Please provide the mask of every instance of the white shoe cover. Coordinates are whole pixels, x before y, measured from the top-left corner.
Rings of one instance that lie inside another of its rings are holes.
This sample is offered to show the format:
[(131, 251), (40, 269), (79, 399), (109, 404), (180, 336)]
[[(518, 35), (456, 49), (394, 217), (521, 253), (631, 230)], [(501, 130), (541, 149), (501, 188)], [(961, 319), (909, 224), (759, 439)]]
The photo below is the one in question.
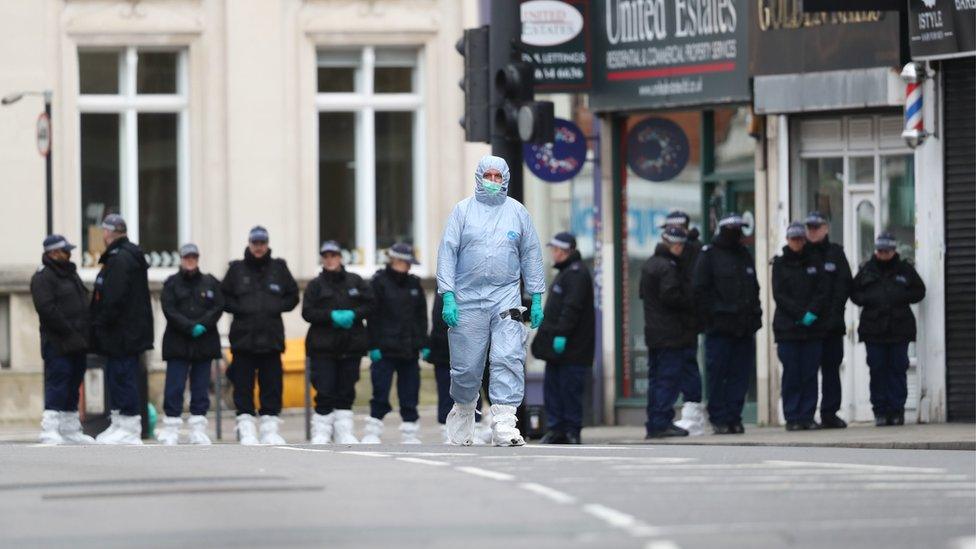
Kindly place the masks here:
[(163, 418), (163, 425), (156, 431), (156, 438), (158, 442), (164, 445), (177, 445), (179, 442), (180, 431), (182, 427), (183, 422), (181, 417), (167, 417), (169, 416)]
[(285, 440), (279, 435), (279, 426), (282, 421), (278, 416), (262, 415), (260, 418), (260, 443), (266, 445), (280, 445), (287, 444)]
[(41, 430), (38, 439), (41, 444), (50, 445), (59, 445), (64, 443), (65, 441), (60, 433), (60, 412), (52, 410), (46, 410), (42, 413)]
[(476, 423), (473, 439), (475, 445), (488, 445), (492, 444), (492, 428), (483, 422), (481, 423)]
[(59, 431), (65, 443), (72, 444), (94, 444), (96, 439), (83, 433), (80, 419), (79, 412), (60, 412), (60, 422)]
[(311, 420), (311, 444), (331, 444), (333, 440), (334, 423), (335, 417), (335, 411), (328, 414), (314, 414)]
[(191, 415), (187, 422), (189, 429), (188, 443), (196, 445), (209, 445), (213, 443), (206, 432), (208, 424), (207, 416), (202, 415)]
[(384, 426), (382, 420), (371, 417), (367, 417), (364, 427), (364, 436), (359, 440), (363, 444), (377, 444), (381, 443), (380, 437), (382, 434)]
[(704, 426), (703, 407), (701, 403), (691, 402), (684, 402), (681, 412), (681, 419), (673, 423), (677, 426), (688, 431), (690, 436), (701, 436), (705, 434)]
[(451, 443), (450, 437), (448, 435), (447, 429), (446, 425), (441, 425), (440, 431), (441, 431), (442, 440), (443, 444), (450, 445)]
[(473, 437), (475, 421), (475, 410), (477, 401), (465, 404), (455, 402), (446, 419), (446, 431), (451, 444), (468, 446), (474, 443)]
[(422, 442), (418, 435), (419, 429), (419, 422), (403, 422), (400, 427), (401, 437), (401, 444), (421, 444)]
[(334, 444), (358, 444), (359, 440), (353, 435), (353, 412), (350, 410), (334, 410), (333, 438)]
[(239, 414), (236, 419), (236, 432), (238, 441), (242, 445), (255, 445), (259, 444), (257, 434), (256, 419), (253, 415), (247, 414)]
[(492, 419), (492, 429), (493, 433), (492, 440), (494, 446), (521, 446), (525, 444), (524, 439), (517, 428), (516, 407), (509, 405), (491, 405)]
[(118, 428), (112, 433), (101, 441), (101, 444), (114, 445), (142, 445), (141, 434), (142, 427), (141, 420), (141, 416), (128, 416), (120, 414), (118, 420)]
[(110, 426), (96, 436), (95, 439), (96, 443), (102, 443), (104, 439), (108, 438), (110, 436), (118, 429), (120, 413), (118, 410), (111, 410), (110, 415)]

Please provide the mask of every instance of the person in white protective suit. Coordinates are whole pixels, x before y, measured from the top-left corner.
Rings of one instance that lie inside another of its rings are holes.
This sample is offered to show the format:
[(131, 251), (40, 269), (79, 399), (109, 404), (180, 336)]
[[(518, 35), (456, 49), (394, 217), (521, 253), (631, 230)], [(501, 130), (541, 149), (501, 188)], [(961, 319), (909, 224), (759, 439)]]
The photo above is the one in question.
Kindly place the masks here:
[(475, 171), (475, 195), (458, 202), (448, 218), (438, 253), (437, 276), (438, 290), (444, 301), (442, 316), (449, 327), (448, 335), (451, 361), (451, 396), (455, 403), (447, 418), (447, 436), (453, 444), (468, 445), (473, 443), (476, 405), (487, 355), (489, 363), (489, 393), (492, 416), (492, 443), (497, 446), (519, 446), (526, 444), (516, 425), (516, 408), (523, 401), (526, 328), (522, 321), (520, 280), (524, 280), (525, 289), (532, 297), (530, 316), (532, 329), (542, 323), (542, 295), (545, 290), (545, 278), (539, 237), (526, 209), (521, 203), (507, 196), (510, 172), (505, 159), (488, 155), (481, 159)]

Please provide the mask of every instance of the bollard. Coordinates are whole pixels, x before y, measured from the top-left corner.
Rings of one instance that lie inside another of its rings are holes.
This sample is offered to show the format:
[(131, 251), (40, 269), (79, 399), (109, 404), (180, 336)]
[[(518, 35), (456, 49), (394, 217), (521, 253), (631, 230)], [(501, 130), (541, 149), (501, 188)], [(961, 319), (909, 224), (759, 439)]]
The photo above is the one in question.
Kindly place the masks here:
[(305, 391), (304, 395), (305, 399), (305, 431), (306, 441), (311, 442), (311, 393), (310, 370), (310, 359), (306, 357), (305, 362), (305, 370), (304, 375), (305, 387)]
[(220, 359), (212, 361), (212, 366), (216, 366), (215, 387), (215, 396), (216, 406), (215, 410), (216, 438), (218, 441), (222, 440), (222, 374), (220, 366)]

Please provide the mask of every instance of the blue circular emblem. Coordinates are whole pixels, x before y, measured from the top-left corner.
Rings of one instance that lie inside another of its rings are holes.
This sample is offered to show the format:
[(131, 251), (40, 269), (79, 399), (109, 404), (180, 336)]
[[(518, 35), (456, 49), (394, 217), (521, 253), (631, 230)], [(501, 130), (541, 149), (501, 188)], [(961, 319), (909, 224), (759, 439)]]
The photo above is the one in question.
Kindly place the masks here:
[(688, 138), (680, 126), (668, 119), (652, 117), (642, 120), (633, 127), (629, 133), (627, 141), (627, 159), (630, 169), (643, 179), (658, 182), (670, 180), (679, 174), (688, 163), (690, 148)]
[(531, 172), (542, 180), (552, 183), (570, 180), (578, 174), (586, 161), (587, 149), (586, 139), (581, 129), (570, 121), (557, 118), (554, 123), (555, 129), (555, 137), (554, 142), (541, 145), (527, 143), (523, 145), (523, 154), (525, 162)]
[(508, 231), (507, 236), (510, 240), (517, 240), (519, 236), (515, 231)]

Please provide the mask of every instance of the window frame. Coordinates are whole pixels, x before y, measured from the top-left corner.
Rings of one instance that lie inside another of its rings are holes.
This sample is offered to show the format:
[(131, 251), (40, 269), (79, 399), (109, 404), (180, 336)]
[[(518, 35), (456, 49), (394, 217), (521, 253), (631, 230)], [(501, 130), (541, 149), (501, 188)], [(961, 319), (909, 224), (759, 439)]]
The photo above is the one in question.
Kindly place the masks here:
[[(356, 174), (355, 179), (356, 253), (361, 261), (347, 264), (348, 269), (359, 274), (371, 274), (383, 262), (380, 257), (381, 250), (377, 249), (376, 196), (376, 158), (375, 113), (380, 112), (411, 112), (413, 116), (412, 198), (414, 245), (419, 259), (425, 251), (420, 248), (426, 241), (426, 124), (423, 82), (424, 68), (424, 48), (420, 45), (383, 45), (352, 47), (334, 47), (322, 45), (316, 47), (314, 57), (317, 68), (321, 53), (358, 51), (359, 55), (354, 78), (357, 88), (352, 92), (319, 92), (317, 80), (315, 86), (315, 111), (312, 134), (316, 139), (314, 170), (315, 235), (319, 238), (322, 213), (319, 209), (320, 180), (318, 150), (319, 114), (325, 112), (350, 112), (354, 114), (356, 147), (355, 152)], [(374, 70), (376, 66), (376, 50), (395, 49), (409, 50), (413, 55), (412, 93), (374, 93)], [(411, 271), (420, 276), (426, 276), (432, 271), (422, 262)]]
[[(81, 144), (81, 119), (84, 114), (115, 114), (119, 116), (119, 160), (119, 202), (121, 213), (127, 222), (129, 239), (139, 243), (139, 170), (138, 115), (142, 113), (163, 113), (177, 115), (177, 174), (176, 189), (177, 211), (177, 243), (188, 242), (191, 232), (189, 84), (188, 48), (181, 46), (79, 46), (76, 51), (76, 60), (83, 53), (93, 51), (118, 52), (119, 89), (117, 94), (84, 94), (79, 90), (76, 100), (78, 127), (77, 143)], [(176, 54), (176, 91), (170, 94), (138, 94), (137, 89), (138, 52), (163, 52)], [(170, 272), (179, 268), (178, 255), (171, 255), (169, 266), (151, 266), (151, 270)], [(81, 151), (78, 147), (78, 188), (81, 193)], [(87, 230), (83, 217), (80, 221), (82, 234)], [(95, 266), (82, 266), (86, 269), (95, 270)], [(177, 250), (170, 250), (171, 254), (176, 254)]]

